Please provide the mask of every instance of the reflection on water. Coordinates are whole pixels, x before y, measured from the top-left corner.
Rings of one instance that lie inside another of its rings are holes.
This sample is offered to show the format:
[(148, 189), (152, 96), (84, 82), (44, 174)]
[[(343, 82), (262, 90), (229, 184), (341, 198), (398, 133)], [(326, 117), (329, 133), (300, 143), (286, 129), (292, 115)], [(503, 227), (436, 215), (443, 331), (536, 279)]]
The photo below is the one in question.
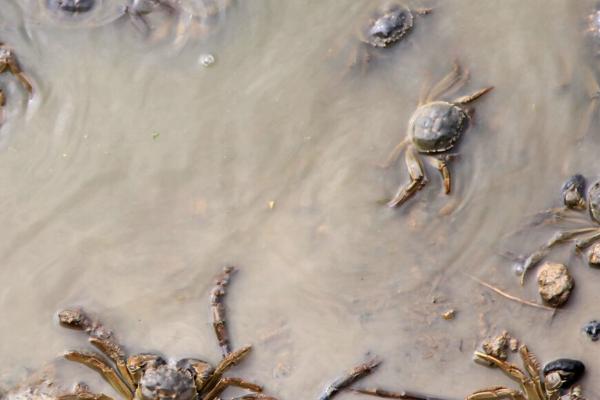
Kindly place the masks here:
[[(583, 138), (577, 132), (589, 101), (585, 76), (597, 63), (588, 54), (582, 37), (593, 1), (430, 1), (434, 13), (416, 21), (414, 31), (402, 42), (372, 60), (366, 71), (347, 70), (348, 50), (373, 6), (373, 1), (237, 1), (203, 20), (201, 0), (183, 3), (198, 16), (194, 22), (182, 15), (151, 15), (152, 34), (147, 37), (121, 16), (122, 2), (105, 0), (92, 13), (69, 20), (42, 9), (40, 1), (0, 0), (0, 39), (15, 49), (22, 67), (32, 78), (36, 92), (32, 102), (11, 75), (0, 74), (0, 86), (7, 96), (6, 122), (0, 129), (1, 218), (4, 234), (0, 247), (1, 312), (0, 376), (9, 383), (70, 349), (86, 345), (82, 337), (60, 330), (52, 316), (62, 307), (79, 305), (95, 311), (116, 331), (130, 352), (159, 351), (175, 358), (193, 356), (216, 361), (221, 354), (211, 331), (208, 298), (212, 276), (226, 263), (240, 267), (227, 299), (234, 346), (255, 343), (255, 352), (235, 373), (266, 385), (277, 397), (292, 398), (300, 392), (315, 397), (326, 382), (370, 353), (381, 355), (386, 363), (369, 382), (458, 398), (484, 386), (512, 384), (498, 373), (474, 365), (471, 353), (484, 336), (505, 328), (525, 342), (544, 362), (561, 356), (582, 359), (593, 377), (600, 369), (594, 346), (580, 332), (600, 298), (593, 282), (600, 277), (577, 256), (570, 261), (577, 286), (567, 307), (555, 315), (505, 300), (467, 278), (471, 274), (528, 300), (537, 296), (533, 278), (521, 289), (508, 261), (498, 256), (505, 237), (534, 212), (558, 204), (560, 183), (575, 172), (597, 177), (597, 118)], [(475, 120), (458, 147), (459, 157), (452, 162), (453, 193), (443, 196), (437, 172), (426, 167), (432, 183), (398, 211), (381, 206), (408, 177), (402, 162), (387, 171), (376, 167), (401, 138), (418, 101), (421, 86), (443, 75), (456, 59), (472, 72), (467, 93), (490, 83), (496, 89), (477, 105)], [(82, 367), (60, 364), (68, 383), (86, 380), (95, 390), (111, 391), (102, 381)], [(588, 377), (583, 383), (589, 398), (600, 391), (600, 381)], [(199, 62), (206, 53), (216, 58), (208, 69)], [(451, 308), (458, 312), (450, 322), (440, 316)]]

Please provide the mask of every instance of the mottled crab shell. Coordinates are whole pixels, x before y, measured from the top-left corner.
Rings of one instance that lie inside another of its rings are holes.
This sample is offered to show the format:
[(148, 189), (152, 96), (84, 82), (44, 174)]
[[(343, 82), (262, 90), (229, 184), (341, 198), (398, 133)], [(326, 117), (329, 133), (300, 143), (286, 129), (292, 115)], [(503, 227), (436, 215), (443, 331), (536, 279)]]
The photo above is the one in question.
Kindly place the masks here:
[(363, 34), (363, 40), (367, 43), (375, 47), (387, 47), (401, 39), (404, 36), (412, 29), (414, 20), (413, 14), (407, 7), (399, 5), (394, 5), (385, 10), (376, 18), (372, 20), (365, 28)]
[(469, 117), (465, 111), (460, 107), (444, 101), (435, 101), (420, 106), (413, 114), (409, 122), (408, 131), (413, 143), (419, 152), (426, 153), (437, 153), (446, 151), (452, 148), (460, 138), (463, 132), (468, 128), (469, 122)]
[(195, 399), (197, 394), (195, 384), (192, 375), (189, 371), (179, 369), (173, 366), (167, 364), (163, 364), (145, 371), (139, 383), (139, 389), (138, 394), (141, 399), (146, 400), (174, 399), (181, 400), (191, 400)]
[(600, 180), (591, 186), (588, 192), (588, 205), (590, 216), (595, 222), (600, 223)]
[(47, 4), (48, 8), (56, 10), (60, 10), (64, 12), (73, 13), (82, 13), (87, 12), (93, 9), (95, 5), (96, 1), (94, 0), (47, 0)]

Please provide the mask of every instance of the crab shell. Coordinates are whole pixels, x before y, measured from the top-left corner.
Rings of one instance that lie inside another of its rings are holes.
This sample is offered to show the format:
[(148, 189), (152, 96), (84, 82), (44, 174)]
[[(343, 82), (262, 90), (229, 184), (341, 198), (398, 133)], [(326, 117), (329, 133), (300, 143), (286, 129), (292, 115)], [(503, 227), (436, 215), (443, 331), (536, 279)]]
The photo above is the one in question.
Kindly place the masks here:
[(600, 181), (594, 183), (590, 188), (588, 192), (588, 207), (590, 216), (595, 222), (600, 223)]
[(387, 47), (401, 39), (404, 36), (412, 29), (414, 21), (414, 17), (411, 11), (407, 7), (400, 5), (392, 5), (384, 11), (376, 18), (370, 21), (363, 31), (363, 41), (375, 47)]
[(163, 364), (156, 367), (146, 370), (141, 379), (136, 394), (139, 399), (148, 400), (170, 399), (185, 400), (190, 400), (195, 399), (197, 393), (192, 374), (189, 370), (183, 370), (167, 364)]
[(408, 126), (408, 131), (413, 143), (419, 152), (424, 153), (438, 153), (446, 151), (452, 148), (460, 138), (463, 132), (468, 128), (470, 119), (467, 113), (460, 107), (451, 103), (443, 101), (435, 101), (423, 105), (417, 108), (410, 120)]
[(70, 13), (84, 13), (92, 10), (95, 6), (96, 0), (47, 0), (47, 4), (49, 8), (59, 10)]

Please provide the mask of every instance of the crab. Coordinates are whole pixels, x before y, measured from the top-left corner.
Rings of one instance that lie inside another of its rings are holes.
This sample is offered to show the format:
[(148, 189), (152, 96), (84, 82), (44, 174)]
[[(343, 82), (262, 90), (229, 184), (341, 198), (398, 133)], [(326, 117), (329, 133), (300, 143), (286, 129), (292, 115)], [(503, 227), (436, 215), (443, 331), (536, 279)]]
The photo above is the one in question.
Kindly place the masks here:
[[(13, 49), (0, 41), (0, 73), (8, 71), (11, 73), (17, 78), (29, 95), (33, 94), (33, 89), (32, 85), (29, 80), (22, 71), (20, 67)], [(4, 97), (3, 94), (0, 98), (0, 100), (4, 101)]]
[[(566, 389), (570, 389), (581, 377), (585, 370), (584, 364), (577, 360), (565, 359), (559, 359), (549, 363), (542, 369), (535, 355), (528, 350), (527, 346), (521, 344), (519, 351), (525, 371), (522, 370), (516, 365), (481, 352), (475, 352), (475, 360), (484, 363), (495, 366), (511, 378), (519, 382), (522, 391), (501, 386), (497, 386), (479, 390), (467, 396), (465, 400), (497, 400), (503, 398), (514, 400), (557, 400)], [(577, 396), (581, 395), (579, 390)]]
[(51, 9), (55, 10), (59, 10), (63, 12), (72, 14), (81, 13), (85, 13), (90, 11), (94, 8), (96, 4), (96, 0), (47, 0), (47, 6)]
[(423, 16), (432, 12), (432, 8), (419, 8), (411, 9), (403, 4), (394, 2), (389, 2), (373, 12), (368, 22), (361, 27), (357, 35), (360, 42), (356, 50), (356, 55), (350, 64), (354, 65), (360, 62), (364, 64), (368, 63), (371, 58), (371, 52), (375, 49), (387, 48), (397, 43), (410, 33), (414, 25), (415, 15)]
[[(246, 357), (251, 349), (250, 345), (231, 352), (226, 327), (224, 306), (222, 302), (233, 268), (227, 266), (217, 278), (215, 287), (211, 293), (211, 303), (214, 321), (213, 325), (224, 356), (220, 363), (214, 369), (208, 362), (194, 358), (187, 358), (176, 361), (169, 361), (157, 354), (147, 353), (127, 356), (123, 348), (117, 341), (112, 333), (99, 322), (92, 319), (81, 309), (68, 309), (60, 312), (58, 316), (60, 325), (87, 333), (90, 343), (101, 352), (79, 351), (70, 351), (65, 354), (66, 359), (80, 363), (100, 373), (105, 380), (125, 399), (148, 400), (170, 399), (185, 400), (212, 400), (220, 398), (222, 391), (231, 386), (247, 389), (255, 393), (249, 398), (264, 399), (273, 399), (263, 394), (261, 386), (235, 377), (222, 377), (226, 371)], [(112, 400), (104, 394), (94, 394), (86, 390), (77, 390), (70, 394), (61, 396), (60, 400)]]
[[(536, 225), (542, 222), (555, 223), (566, 220), (577, 223), (572, 229), (559, 230), (543, 245), (528, 256), (521, 259), (517, 267), (517, 271), (520, 275), (521, 284), (523, 284), (528, 271), (545, 258), (553, 248), (568, 241), (578, 238), (575, 242), (575, 251), (583, 251), (600, 240), (600, 180), (593, 184), (587, 191), (587, 208), (589, 219), (583, 219), (581, 213), (585, 211), (586, 205), (583, 194), (585, 190), (585, 179), (580, 175), (574, 175), (565, 182), (562, 190), (564, 207), (551, 209), (540, 213), (541, 221), (536, 221)], [(591, 252), (588, 256), (591, 263), (595, 253)]]
[(427, 184), (427, 177), (420, 158), (422, 154), (442, 174), (445, 195), (451, 192), (451, 178), (448, 166), (449, 161), (453, 155), (446, 154), (449, 150), (453, 149), (463, 134), (468, 129), (471, 119), (471, 110), (464, 107), (492, 90), (492, 86), (484, 87), (471, 94), (448, 101), (438, 100), (442, 95), (449, 94), (451, 89), (457, 90), (462, 87), (468, 78), (468, 72), (462, 70), (458, 63), (455, 63), (453, 70), (435, 85), (422, 94), (417, 108), (408, 122), (407, 135), (392, 151), (383, 167), (388, 167), (397, 160), (403, 150), (405, 150), (405, 161), (410, 177), (410, 182), (400, 187), (395, 195), (388, 203), (388, 207), (398, 207), (404, 203)]

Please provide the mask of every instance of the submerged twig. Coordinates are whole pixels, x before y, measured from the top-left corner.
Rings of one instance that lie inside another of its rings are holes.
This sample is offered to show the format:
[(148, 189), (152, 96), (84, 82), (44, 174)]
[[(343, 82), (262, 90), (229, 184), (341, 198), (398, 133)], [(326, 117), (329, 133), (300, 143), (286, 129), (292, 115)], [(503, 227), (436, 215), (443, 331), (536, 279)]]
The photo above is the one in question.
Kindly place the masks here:
[(212, 314), (213, 314), (213, 327), (224, 358), (231, 353), (231, 346), (228, 332), (226, 324), (226, 309), (223, 301), (226, 294), (226, 288), (229, 283), (232, 274), (236, 269), (232, 266), (226, 266), (221, 274), (217, 275), (215, 279), (215, 286), (211, 291), (210, 298)]
[(357, 381), (370, 374), (381, 362), (376, 357), (357, 366), (339, 378), (330, 383), (319, 398), (319, 400), (328, 400)]
[(510, 300), (517, 302), (521, 304), (530, 306), (536, 308), (543, 309), (549, 311), (556, 312), (556, 308), (550, 307), (534, 302), (522, 299), (510, 294), (505, 292), (498, 288), (475, 277), (471, 275), (465, 274), (477, 282), (481, 285)]

